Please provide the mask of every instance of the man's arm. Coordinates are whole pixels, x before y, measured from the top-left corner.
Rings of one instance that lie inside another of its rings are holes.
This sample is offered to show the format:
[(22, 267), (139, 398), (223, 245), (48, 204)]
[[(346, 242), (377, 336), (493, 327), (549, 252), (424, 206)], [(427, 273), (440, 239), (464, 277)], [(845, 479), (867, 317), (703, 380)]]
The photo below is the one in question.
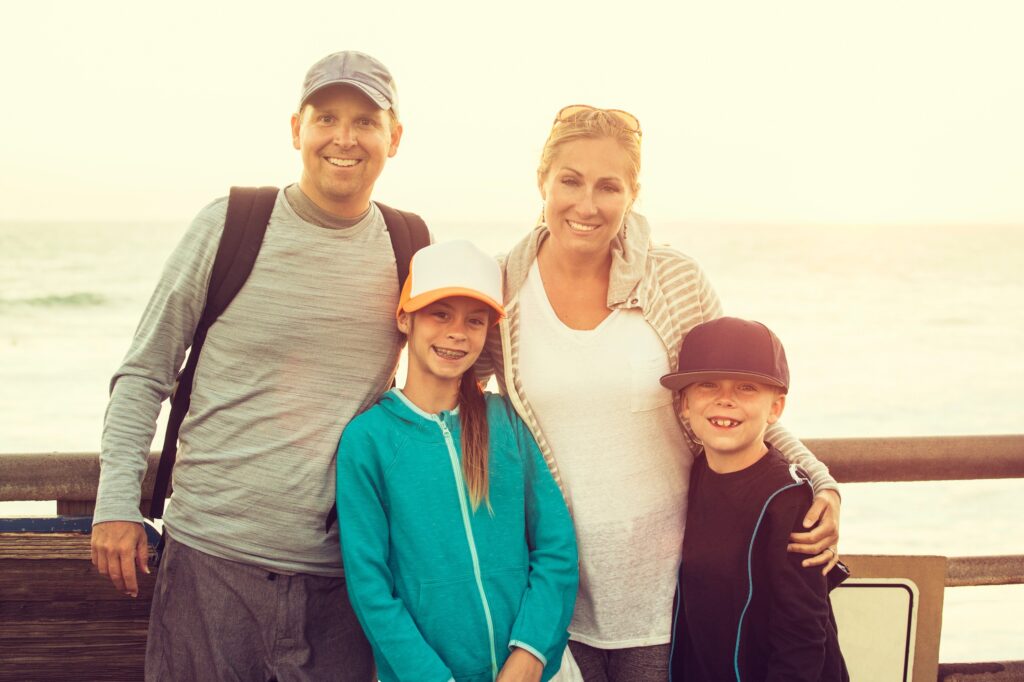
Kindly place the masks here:
[(91, 541), (91, 554), (92, 562), (100, 574), (108, 576), (117, 590), (133, 598), (138, 596), (138, 585), (136, 569), (146, 574), (150, 573), (148, 566), (148, 544), (146, 534), (141, 523), (122, 521), (111, 521), (93, 525)]
[(116, 588), (133, 596), (137, 595), (136, 566), (145, 571), (146, 542), (140, 509), (141, 487), (161, 405), (169, 395), (205, 305), (206, 291), (226, 213), (226, 199), (221, 199), (209, 205), (200, 212), (167, 262), (154, 292), (146, 308), (124, 360), (111, 381), (111, 395), (105, 415), (100, 454), (101, 473), (93, 522), (92, 547), (93, 562), (102, 574), (110, 576)]

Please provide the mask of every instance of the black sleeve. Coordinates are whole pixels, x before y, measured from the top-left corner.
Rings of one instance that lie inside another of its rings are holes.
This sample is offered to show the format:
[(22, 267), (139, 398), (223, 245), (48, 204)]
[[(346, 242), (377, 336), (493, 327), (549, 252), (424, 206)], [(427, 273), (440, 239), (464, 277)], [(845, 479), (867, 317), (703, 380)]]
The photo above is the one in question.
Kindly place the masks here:
[(802, 567), (801, 562), (807, 556), (786, 551), (790, 533), (803, 531), (802, 521), (812, 501), (812, 494), (807, 484), (780, 492), (768, 506), (760, 549), (771, 595), (771, 606), (768, 620), (770, 653), (766, 682), (794, 681), (799, 680), (815, 681), (819, 679), (824, 663), (828, 607), (826, 581), (819, 567)]

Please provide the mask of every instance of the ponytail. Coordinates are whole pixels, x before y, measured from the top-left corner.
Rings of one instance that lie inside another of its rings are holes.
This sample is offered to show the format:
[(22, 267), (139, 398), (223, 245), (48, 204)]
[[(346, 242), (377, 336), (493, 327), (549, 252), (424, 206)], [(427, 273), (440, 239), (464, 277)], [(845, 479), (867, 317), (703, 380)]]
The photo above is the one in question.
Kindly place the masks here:
[(459, 389), (459, 410), (461, 427), (462, 461), (463, 473), (473, 510), (477, 509), (482, 501), (486, 500), (489, 509), (488, 440), (489, 436), (486, 401), (481, 387), (471, 367), (461, 377)]

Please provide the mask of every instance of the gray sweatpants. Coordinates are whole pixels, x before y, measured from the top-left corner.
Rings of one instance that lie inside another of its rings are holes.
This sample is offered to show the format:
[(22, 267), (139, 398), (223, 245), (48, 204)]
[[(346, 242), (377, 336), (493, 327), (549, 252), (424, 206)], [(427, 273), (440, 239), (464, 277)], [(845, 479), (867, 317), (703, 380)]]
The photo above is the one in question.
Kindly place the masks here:
[(199, 552), (167, 537), (153, 598), (148, 635), (145, 678), (147, 682), (194, 681), (284, 682), (315, 681), (368, 682), (375, 679), (371, 650), (349, 602), (344, 579), (304, 575), (282, 575)]

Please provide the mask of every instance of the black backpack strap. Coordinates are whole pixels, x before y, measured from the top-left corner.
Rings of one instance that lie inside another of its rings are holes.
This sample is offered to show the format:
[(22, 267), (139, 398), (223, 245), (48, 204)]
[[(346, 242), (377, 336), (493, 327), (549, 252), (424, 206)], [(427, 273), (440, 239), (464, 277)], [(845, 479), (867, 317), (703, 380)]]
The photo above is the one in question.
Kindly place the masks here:
[[(379, 202), (375, 202), (381, 212), (388, 230), (389, 235), (395, 256), (399, 290), (402, 288), (408, 276), (412, 256), (420, 249), (430, 244), (430, 236), (428, 228), (422, 218), (417, 214), (392, 208)], [(338, 518), (336, 502), (329, 511), (325, 521), (325, 532), (329, 532)]]
[(417, 214), (392, 208), (380, 202), (376, 202), (382, 214), (388, 230), (396, 260), (396, 266), (400, 289), (408, 276), (411, 259), (414, 253), (430, 243), (430, 237), (428, 229), (422, 218)]
[(186, 362), (177, 379), (176, 386), (171, 398), (171, 408), (152, 496), (149, 516), (154, 519), (162, 517), (167, 491), (176, 457), (179, 428), (190, 406), (190, 397), (195, 370), (208, 330), (229, 305), (245, 283), (257, 258), (279, 190), (274, 187), (248, 188), (233, 187), (230, 192), (226, 220), (215, 258), (208, 287), (205, 306), (193, 338)]

